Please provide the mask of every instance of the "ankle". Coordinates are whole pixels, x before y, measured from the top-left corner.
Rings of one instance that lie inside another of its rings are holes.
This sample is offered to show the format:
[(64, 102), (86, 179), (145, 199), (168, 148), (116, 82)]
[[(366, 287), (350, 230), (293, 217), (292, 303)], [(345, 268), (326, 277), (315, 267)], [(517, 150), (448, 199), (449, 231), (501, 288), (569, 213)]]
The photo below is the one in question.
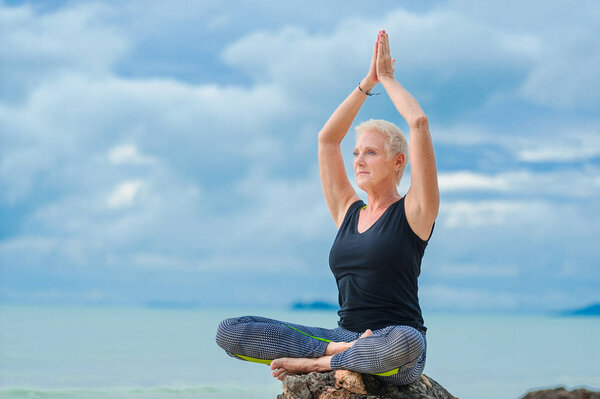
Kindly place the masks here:
[(329, 342), (325, 350), (324, 355), (325, 356), (330, 356), (338, 352), (339, 350), (339, 344), (340, 343), (331, 341), (332, 342)]
[(344, 351), (353, 345), (351, 343), (343, 342), (335, 342), (331, 341), (327, 346), (324, 353), (324, 356), (330, 356)]
[(323, 357), (316, 359), (316, 360), (312, 367), (313, 371), (320, 372), (324, 372), (331, 371), (332, 369), (331, 364), (331, 360), (333, 356), (323, 356)]

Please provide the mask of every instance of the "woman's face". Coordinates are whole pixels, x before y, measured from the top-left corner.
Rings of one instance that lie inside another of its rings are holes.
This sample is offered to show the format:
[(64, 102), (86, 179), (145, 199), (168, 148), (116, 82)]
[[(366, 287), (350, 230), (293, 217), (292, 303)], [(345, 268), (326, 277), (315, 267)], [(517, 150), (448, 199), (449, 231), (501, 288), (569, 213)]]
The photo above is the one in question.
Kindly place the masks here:
[(368, 192), (374, 188), (384, 188), (390, 185), (396, 187), (396, 175), (395, 171), (403, 161), (403, 156), (399, 154), (389, 159), (388, 160), (385, 148), (385, 138), (382, 134), (372, 131), (364, 131), (357, 139), (354, 151), (354, 160), (353, 165), (356, 177), (357, 185), (363, 190)]

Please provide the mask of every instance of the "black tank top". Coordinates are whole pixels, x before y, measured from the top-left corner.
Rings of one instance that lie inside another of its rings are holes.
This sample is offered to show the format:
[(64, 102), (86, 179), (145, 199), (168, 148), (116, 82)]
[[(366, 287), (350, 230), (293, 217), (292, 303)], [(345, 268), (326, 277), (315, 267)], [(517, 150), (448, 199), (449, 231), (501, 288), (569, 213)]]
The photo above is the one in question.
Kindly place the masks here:
[(418, 279), (422, 258), (429, 239), (425, 242), (412, 231), (405, 217), (404, 197), (389, 206), (381, 216), (369, 229), (362, 233), (357, 230), (359, 213), (365, 204), (360, 200), (353, 203), (349, 208), (340, 227), (330, 252), (329, 260), (331, 269), (336, 279), (339, 292), (339, 326), (354, 332), (362, 332), (368, 329), (377, 329), (392, 325), (407, 325), (426, 332), (418, 300)]

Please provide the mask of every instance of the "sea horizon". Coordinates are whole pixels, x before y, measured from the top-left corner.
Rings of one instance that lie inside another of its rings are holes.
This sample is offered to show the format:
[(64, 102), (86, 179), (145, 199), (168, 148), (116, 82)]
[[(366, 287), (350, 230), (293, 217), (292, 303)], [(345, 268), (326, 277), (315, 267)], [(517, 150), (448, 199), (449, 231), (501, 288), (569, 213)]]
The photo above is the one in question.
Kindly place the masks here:
[[(336, 312), (339, 308), (337, 303), (321, 299), (307, 300), (303, 298), (287, 300), (282, 304), (257, 302), (258, 303), (238, 303), (216, 304), (197, 301), (186, 301), (154, 300), (121, 302), (107, 301), (38, 301), (16, 300), (5, 300), (0, 298), (0, 307), (67, 307), (130, 308), (159, 309), (172, 310), (217, 310), (244, 309), (250, 311), (291, 311), (300, 313), (305, 311), (328, 312)], [(453, 307), (443, 308), (437, 307), (433, 308), (421, 307), (424, 316), (429, 313), (434, 314), (440, 313), (458, 315), (536, 315), (552, 317), (599, 317), (599, 314), (576, 314), (577, 311), (600, 305), (600, 302), (591, 302), (575, 307), (564, 307), (553, 309), (515, 308), (461, 308)], [(321, 304), (327, 304), (326, 308), (319, 306)], [(298, 307), (299, 304), (308, 305), (304, 307)], [(312, 304), (318, 304), (311, 308)]]

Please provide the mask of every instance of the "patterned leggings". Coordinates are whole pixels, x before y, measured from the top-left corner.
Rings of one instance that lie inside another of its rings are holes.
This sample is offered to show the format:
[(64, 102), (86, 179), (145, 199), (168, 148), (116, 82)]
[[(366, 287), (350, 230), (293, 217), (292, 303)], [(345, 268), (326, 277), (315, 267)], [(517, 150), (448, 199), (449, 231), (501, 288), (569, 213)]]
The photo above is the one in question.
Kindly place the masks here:
[[(353, 341), (359, 338), (361, 334), (341, 328), (329, 329), (298, 325), (256, 316), (245, 316), (223, 320), (218, 327), (216, 341), (231, 357), (267, 364), (272, 360), (283, 357), (310, 358), (323, 357), (329, 341)], [(359, 340), (350, 348), (343, 352), (334, 355), (330, 363), (332, 369), (346, 369), (361, 373), (373, 374), (385, 382), (397, 385), (403, 385), (416, 381), (424, 370), (426, 356), (426, 339), (425, 334), (410, 326), (394, 325), (373, 331), (373, 335)]]

